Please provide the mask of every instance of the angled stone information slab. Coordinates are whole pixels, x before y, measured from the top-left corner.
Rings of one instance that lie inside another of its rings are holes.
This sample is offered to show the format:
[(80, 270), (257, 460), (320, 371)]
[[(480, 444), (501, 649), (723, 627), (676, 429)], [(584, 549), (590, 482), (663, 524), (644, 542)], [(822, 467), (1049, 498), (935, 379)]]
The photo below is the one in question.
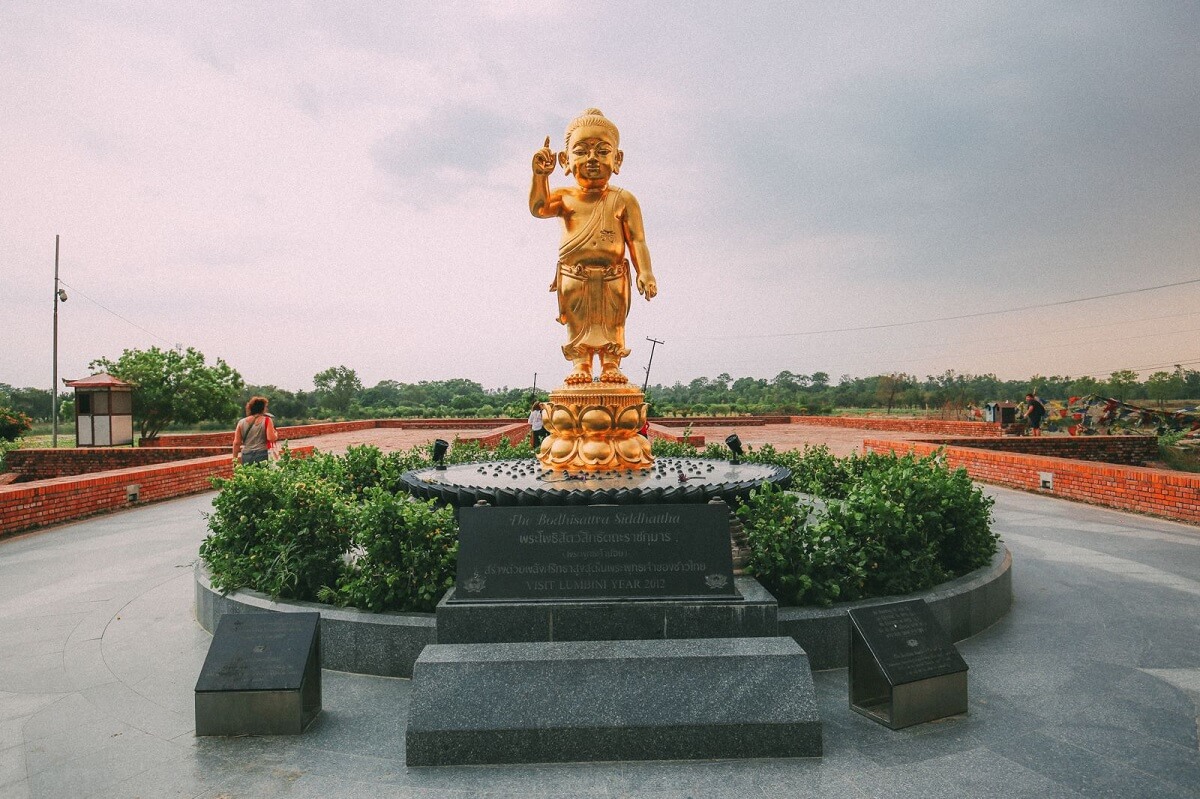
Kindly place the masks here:
[(300, 734), (321, 712), (320, 613), (267, 613), (226, 614), (219, 622), (195, 688), (196, 735)]
[(689, 640), (429, 645), (415, 665), (406, 735), (406, 761), (408, 766), (437, 766), (466, 764), (779, 757), (813, 757), (822, 755), (821, 728), (807, 655), (788, 637)]
[(452, 603), (519, 600), (683, 598), (736, 598), (730, 549), (728, 508), (723, 505), (672, 505), (553, 507), (476, 507), (460, 509), (460, 544), (457, 581)]
[(849, 701), (852, 709), (892, 729), (898, 729), (944, 717), (967, 712), (967, 665), (924, 600), (919, 599), (851, 609), (848, 613), (851, 622), (849, 668)]

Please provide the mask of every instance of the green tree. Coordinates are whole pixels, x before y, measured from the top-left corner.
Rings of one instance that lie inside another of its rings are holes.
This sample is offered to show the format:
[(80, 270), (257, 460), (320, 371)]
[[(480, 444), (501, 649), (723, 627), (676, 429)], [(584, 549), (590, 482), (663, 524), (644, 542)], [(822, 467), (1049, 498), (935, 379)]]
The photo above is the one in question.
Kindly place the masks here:
[(276, 418), (277, 424), (282, 424), (284, 419), (290, 422), (302, 422), (310, 418), (315, 407), (315, 397), (311, 394), (303, 391), (295, 392), (272, 385), (248, 385), (244, 386), (240, 402), (244, 405), (253, 396), (264, 396), (270, 401), (269, 410)]
[(1180, 377), (1183, 384), (1183, 398), (1195, 399), (1200, 397), (1200, 371), (1181, 368), (1183, 367), (1176, 364), (1176, 372)]
[(341, 365), (336, 367), (331, 367), (315, 375), (313, 380), (321, 406), (331, 411), (344, 414), (349, 410), (351, 404), (363, 390), (363, 386), (355, 371)]
[(1069, 396), (1076, 396), (1080, 397), (1102, 393), (1103, 384), (1090, 376), (1083, 376), (1072, 381), (1069, 387)]
[(104, 371), (133, 384), (133, 414), (142, 438), (155, 438), (163, 428), (172, 423), (191, 424), (205, 420), (232, 420), (239, 415), (238, 399), (244, 384), (240, 374), (219, 358), (213, 366), (208, 366), (204, 355), (194, 348), (166, 350), (152, 347), (148, 350), (126, 349), (115, 362), (103, 357), (89, 364), (90, 369)]
[(900, 373), (878, 376), (876, 395), (881, 404), (885, 405), (889, 415), (897, 396), (901, 393), (910, 385), (911, 381), (908, 375)]
[(1164, 407), (1166, 400), (1180, 398), (1184, 388), (1184, 381), (1182, 376), (1179, 372), (1173, 373), (1162, 371), (1158, 371), (1149, 376), (1146, 382), (1146, 388), (1149, 397), (1157, 402), (1160, 408)]
[(1131, 396), (1131, 392), (1139, 383), (1137, 373), (1131, 370), (1120, 370), (1115, 372), (1111, 373), (1107, 386), (1113, 397), (1119, 401), (1124, 401)]
[(364, 407), (394, 407), (404, 403), (404, 385), (394, 380), (384, 380), (373, 387), (363, 391), (360, 401)]
[[(0, 383), (0, 404), (22, 413), (34, 420), (49, 420), (51, 416), (51, 394), (50, 390), (29, 387), (17, 388), (4, 383)], [(60, 399), (70, 399), (73, 395), (71, 391), (60, 392)]]

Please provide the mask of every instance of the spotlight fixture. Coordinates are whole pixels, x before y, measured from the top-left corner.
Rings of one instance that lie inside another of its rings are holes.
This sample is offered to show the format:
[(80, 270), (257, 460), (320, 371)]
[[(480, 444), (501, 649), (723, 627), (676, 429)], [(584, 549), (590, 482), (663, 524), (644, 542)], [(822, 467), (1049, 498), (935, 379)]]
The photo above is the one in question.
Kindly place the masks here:
[(731, 452), (730, 464), (736, 465), (740, 463), (740, 459), (743, 454), (742, 442), (736, 433), (726, 437), (725, 442)]
[(450, 445), (447, 441), (439, 438), (434, 441), (432, 455), (437, 470), (446, 470), (445, 458)]
[(64, 289), (60, 288), (57, 291), (57, 295), (60, 302), (66, 302), (68, 298), (67, 292)]

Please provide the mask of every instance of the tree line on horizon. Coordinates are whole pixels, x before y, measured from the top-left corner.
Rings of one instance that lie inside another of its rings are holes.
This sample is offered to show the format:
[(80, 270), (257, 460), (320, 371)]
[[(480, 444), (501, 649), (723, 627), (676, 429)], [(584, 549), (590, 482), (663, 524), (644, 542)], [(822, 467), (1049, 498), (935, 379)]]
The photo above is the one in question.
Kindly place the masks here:
[[(546, 390), (529, 387), (486, 389), (478, 381), (462, 378), (407, 383), (388, 379), (365, 387), (355, 370), (340, 364), (314, 374), (312, 391), (294, 391), (276, 386), (247, 384), (238, 372), (220, 359), (208, 366), (203, 354), (193, 349), (126, 350), (120, 358), (94, 360), (90, 366), (135, 383), (135, 417), (145, 438), (162, 430), (181, 427), (219, 429), (236, 421), (250, 395), (266, 396), (280, 424), (327, 419), (450, 417), (525, 417), (534, 398), (547, 399)], [(782, 371), (773, 378), (733, 377), (727, 373), (647, 388), (652, 416), (748, 414), (828, 414), (839, 408), (935, 410), (960, 415), (968, 408), (996, 400), (1019, 401), (1030, 391), (1047, 400), (1065, 400), (1073, 396), (1100, 395), (1127, 402), (1148, 400), (1161, 406), (1168, 402), (1200, 398), (1200, 371), (1176, 366), (1172, 372), (1158, 371), (1143, 380), (1131, 370), (1114, 371), (1108, 379), (1036, 375), (1024, 380), (1001, 380), (993, 374), (976, 375), (952, 371), (921, 377), (898, 372), (867, 377), (841, 376), (835, 383), (826, 372), (804, 374)], [(50, 419), (50, 390), (0, 384), (0, 409), (8, 408), (41, 423)], [(73, 394), (60, 393), (60, 419), (73, 418)]]

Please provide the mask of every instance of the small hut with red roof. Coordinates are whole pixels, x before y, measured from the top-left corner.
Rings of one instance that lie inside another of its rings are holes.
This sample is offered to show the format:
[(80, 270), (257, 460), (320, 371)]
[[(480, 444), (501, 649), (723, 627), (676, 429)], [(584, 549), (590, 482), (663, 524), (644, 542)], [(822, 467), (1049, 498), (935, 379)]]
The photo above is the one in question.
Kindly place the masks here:
[(64, 381), (65, 385), (75, 389), (76, 442), (78, 447), (131, 445), (133, 440), (132, 397), (133, 385), (106, 373), (100, 373), (80, 380)]

